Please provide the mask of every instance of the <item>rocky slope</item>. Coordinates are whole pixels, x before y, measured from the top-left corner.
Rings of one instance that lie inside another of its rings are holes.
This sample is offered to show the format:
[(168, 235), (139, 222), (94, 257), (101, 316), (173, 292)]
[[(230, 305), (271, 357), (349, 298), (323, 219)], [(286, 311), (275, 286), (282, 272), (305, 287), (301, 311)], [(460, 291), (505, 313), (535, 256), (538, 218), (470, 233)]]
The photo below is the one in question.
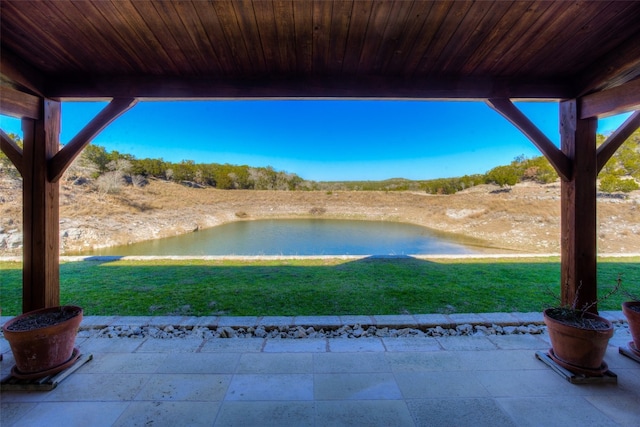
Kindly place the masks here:
[[(78, 185), (68, 182), (62, 183), (60, 212), (61, 254), (69, 254), (92, 248), (123, 244), (187, 233), (231, 221), (274, 218), (319, 216), (329, 218), (399, 221), (422, 225), (444, 233), (453, 233), (468, 243), (483, 246), (485, 252), (558, 253), (560, 240), (560, 224), (559, 183), (546, 185), (520, 184), (508, 190), (486, 185), (475, 187), (449, 196), (429, 195), (417, 192), (382, 192), (258, 191), (199, 189), (161, 181), (152, 181), (145, 188), (123, 187), (118, 194), (101, 194), (89, 183)], [(640, 253), (640, 192), (636, 191), (625, 197), (598, 197), (598, 245), (600, 253)], [(21, 181), (0, 176), (0, 256), (20, 255), (22, 242)]]

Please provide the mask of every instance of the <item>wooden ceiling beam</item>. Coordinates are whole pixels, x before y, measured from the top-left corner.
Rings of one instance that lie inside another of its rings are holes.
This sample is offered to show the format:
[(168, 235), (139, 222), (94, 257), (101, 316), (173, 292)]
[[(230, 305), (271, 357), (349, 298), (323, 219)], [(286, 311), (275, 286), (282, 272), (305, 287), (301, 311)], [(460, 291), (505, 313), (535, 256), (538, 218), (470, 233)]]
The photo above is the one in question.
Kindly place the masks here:
[(616, 151), (640, 126), (640, 110), (634, 113), (612, 134), (607, 138), (603, 144), (598, 147), (597, 152), (597, 172), (599, 173)]
[(34, 68), (30, 66), (10, 51), (10, 50), (3, 46), (0, 58), (0, 72), (3, 81), (9, 82), (23, 91), (42, 97), (42, 90), (44, 86), (44, 80), (43, 75)]
[(580, 118), (584, 119), (592, 117), (596, 117), (600, 118), (623, 113), (640, 109), (640, 78), (635, 80), (614, 88), (584, 96), (579, 99), (579, 104)]
[(108, 99), (113, 97), (147, 99), (276, 99), (299, 98), (424, 99), (478, 99), (497, 98), (558, 100), (571, 97), (572, 93), (570, 86), (542, 80), (530, 81), (512, 81), (500, 79), (454, 78), (387, 78), (383, 76), (337, 76), (301, 78), (269, 77), (265, 78), (236, 78), (216, 79), (143, 76), (123, 77), (99, 76), (58, 76), (50, 78), (46, 92), (48, 97), (64, 99)]
[(486, 104), (503, 116), (524, 134), (544, 155), (549, 161), (561, 178), (567, 181), (571, 179), (572, 173), (572, 169), (570, 161), (564, 153), (554, 145), (552, 141), (533, 123), (508, 99), (487, 99)]
[(22, 92), (8, 85), (4, 84), (0, 86), (0, 114), (18, 118), (40, 119), (42, 108), (42, 99), (36, 96)]
[(575, 87), (577, 93), (576, 97), (581, 97), (595, 92), (609, 89), (623, 84), (639, 77), (640, 75), (640, 43), (637, 36), (629, 39), (626, 42), (612, 50), (607, 56), (598, 59), (597, 63), (593, 64), (585, 69), (588, 71), (577, 79), (578, 83)]
[(55, 155), (50, 161), (48, 169), (48, 178), (50, 182), (57, 182), (72, 162), (97, 134), (121, 115), (133, 107), (138, 101), (130, 97), (125, 99), (114, 99), (69, 142), (59, 151)]

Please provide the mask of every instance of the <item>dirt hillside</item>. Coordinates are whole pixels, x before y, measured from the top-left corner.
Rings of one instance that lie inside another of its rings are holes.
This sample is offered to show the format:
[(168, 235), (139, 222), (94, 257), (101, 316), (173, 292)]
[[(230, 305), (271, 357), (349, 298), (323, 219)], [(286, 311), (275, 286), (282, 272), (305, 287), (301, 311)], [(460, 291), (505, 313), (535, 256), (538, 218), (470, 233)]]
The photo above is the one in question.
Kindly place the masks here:
[[(232, 221), (267, 218), (312, 217), (398, 221), (422, 225), (444, 233), (453, 233), (464, 241), (484, 246), (486, 252), (558, 253), (559, 249), (560, 229), (559, 183), (546, 185), (520, 184), (507, 191), (494, 186), (482, 185), (451, 195), (429, 195), (417, 192), (381, 192), (269, 191), (198, 189), (167, 182), (151, 181), (145, 188), (123, 187), (119, 194), (99, 194), (90, 184), (80, 185), (65, 183), (61, 186), (60, 230), (62, 255), (91, 248), (123, 244), (186, 233)], [(640, 253), (640, 190), (625, 197), (598, 197), (598, 245), (600, 253)], [(21, 181), (0, 177), (0, 256), (21, 254), (22, 240)]]

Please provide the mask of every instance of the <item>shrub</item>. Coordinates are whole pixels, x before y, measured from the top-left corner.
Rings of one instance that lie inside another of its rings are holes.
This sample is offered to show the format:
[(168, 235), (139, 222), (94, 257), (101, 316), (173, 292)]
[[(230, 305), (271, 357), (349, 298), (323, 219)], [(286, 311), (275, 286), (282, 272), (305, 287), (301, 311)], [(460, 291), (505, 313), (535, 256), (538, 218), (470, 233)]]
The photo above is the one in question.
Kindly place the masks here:
[(512, 165), (507, 166), (499, 166), (489, 171), (486, 175), (487, 183), (494, 183), (502, 187), (506, 185), (513, 186), (518, 182), (520, 176), (516, 167)]
[(640, 189), (640, 185), (633, 179), (629, 178), (623, 178), (613, 175), (606, 175), (601, 178), (600, 183), (600, 190), (607, 193), (619, 192), (628, 193), (632, 191)]

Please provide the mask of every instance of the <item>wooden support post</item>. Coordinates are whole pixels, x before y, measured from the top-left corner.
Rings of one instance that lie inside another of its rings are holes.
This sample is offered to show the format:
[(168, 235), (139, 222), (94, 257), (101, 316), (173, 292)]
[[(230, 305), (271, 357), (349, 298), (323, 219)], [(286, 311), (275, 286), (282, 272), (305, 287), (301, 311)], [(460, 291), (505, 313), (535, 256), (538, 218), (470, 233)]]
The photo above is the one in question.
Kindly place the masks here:
[(597, 264), (596, 182), (597, 174), (596, 139), (597, 118), (580, 119), (576, 100), (569, 100), (560, 103), (561, 148), (572, 164), (572, 174), (569, 180), (561, 179), (561, 299), (563, 304), (575, 304), (578, 309), (593, 303), (589, 311), (597, 313), (597, 280), (596, 276)]
[(59, 151), (60, 115), (60, 102), (45, 99), (43, 105), (43, 113), (40, 119), (23, 119), (23, 206), (23, 252), (24, 256), (23, 277), (23, 312), (59, 305), (59, 183), (48, 180), (48, 162)]

